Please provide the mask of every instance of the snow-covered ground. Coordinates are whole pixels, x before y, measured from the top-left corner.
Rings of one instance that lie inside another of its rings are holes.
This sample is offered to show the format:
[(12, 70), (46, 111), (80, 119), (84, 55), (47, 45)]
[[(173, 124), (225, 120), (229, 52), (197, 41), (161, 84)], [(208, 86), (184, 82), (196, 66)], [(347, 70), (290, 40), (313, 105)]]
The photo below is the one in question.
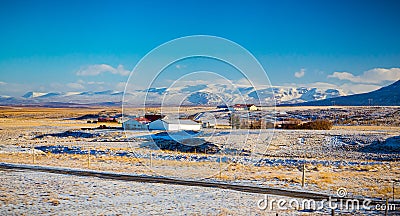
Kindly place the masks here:
[(100, 179), (92, 177), (84, 177), (25, 171), (6, 171), (0, 170), (0, 186), (2, 193), (0, 197), (0, 215), (85, 215), (211, 215), (260, 215), (266, 212), (257, 208), (257, 201), (263, 198), (263, 195), (211, 188), (191, 187), (175, 185), (155, 184)]
[[(306, 190), (315, 191), (333, 194), (338, 187), (346, 187), (351, 194), (379, 198), (390, 195), (393, 179), (399, 178), (398, 160), (400, 156), (398, 149), (400, 130), (383, 128), (365, 131), (340, 129), (325, 131), (295, 130), (232, 130), (205, 130), (197, 137), (221, 146), (222, 151), (216, 154), (192, 153), (158, 150), (148, 137), (154, 137), (156, 132), (139, 131), (103, 130), (79, 130), (81, 122), (73, 120), (33, 119), (22, 118), (3, 118), (0, 133), (0, 161), (11, 163), (32, 163), (32, 148), (36, 147), (36, 164), (41, 165), (75, 168), (88, 167), (87, 152), (90, 148), (91, 158), (90, 169), (105, 171), (164, 176), (186, 179), (202, 179), (239, 184), (254, 185), (282, 188), (301, 189), (301, 166), (306, 161)], [(218, 215), (262, 215), (270, 213), (258, 210), (255, 203), (264, 196), (217, 189), (114, 181), (94, 178), (42, 173), (1, 171), (0, 176), (0, 204), (0, 215), (17, 214), (104, 214), (111, 215), (122, 214), (145, 215), (153, 214), (186, 215)], [(277, 213), (281, 214), (303, 214), (303, 211), (294, 211)]]

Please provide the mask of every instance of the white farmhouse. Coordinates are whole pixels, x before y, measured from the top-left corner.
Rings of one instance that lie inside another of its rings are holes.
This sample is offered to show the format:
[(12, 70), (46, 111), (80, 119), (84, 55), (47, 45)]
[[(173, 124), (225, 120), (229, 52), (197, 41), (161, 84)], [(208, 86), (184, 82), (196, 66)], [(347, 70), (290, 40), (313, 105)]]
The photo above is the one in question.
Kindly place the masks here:
[(143, 117), (137, 117), (139, 118), (130, 119), (122, 123), (123, 128), (126, 130), (143, 130), (148, 129), (148, 123), (151, 122), (147, 119)]
[(194, 121), (187, 119), (159, 119), (155, 121), (154, 121), (149, 124), (149, 129), (152, 130), (165, 130), (169, 131), (184, 130), (192, 130), (197, 131), (201, 129), (201, 124), (198, 123)]

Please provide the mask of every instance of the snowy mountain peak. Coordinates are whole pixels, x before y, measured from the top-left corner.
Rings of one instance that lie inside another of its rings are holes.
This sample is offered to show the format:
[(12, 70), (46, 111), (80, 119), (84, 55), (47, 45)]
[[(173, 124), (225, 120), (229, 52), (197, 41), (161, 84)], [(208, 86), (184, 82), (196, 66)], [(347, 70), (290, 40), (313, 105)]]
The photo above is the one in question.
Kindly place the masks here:
[[(283, 104), (289, 104), (313, 101), (337, 97), (345, 95), (340, 89), (325, 89), (305, 87), (273, 87), (267, 86), (263, 87), (241, 86), (238, 87), (219, 84), (193, 84), (195, 85), (176, 86), (172, 88), (158, 87), (154, 87), (142, 90), (136, 90), (125, 93), (125, 103), (133, 105), (141, 105), (145, 101), (149, 104), (180, 105), (214, 105), (225, 104), (229, 105), (237, 103), (251, 103), (264, 105)], [(19, 99), (14, 97), (13, 102), (29, 103), (31, 99), (38, 103), (73, 103), (82, 104), (105, 103), (120, 103), (124, 94), (122, 91), (106, 90), (104, 91), (68, 92), (28, 92)], [(3, 99), (4, 103), (11, 101)]]
[(38, 92), (31, 91), (29, 92), (28, 92), (21, 97), (26, 98), (34, 98), (42, 96), (48, 93)]

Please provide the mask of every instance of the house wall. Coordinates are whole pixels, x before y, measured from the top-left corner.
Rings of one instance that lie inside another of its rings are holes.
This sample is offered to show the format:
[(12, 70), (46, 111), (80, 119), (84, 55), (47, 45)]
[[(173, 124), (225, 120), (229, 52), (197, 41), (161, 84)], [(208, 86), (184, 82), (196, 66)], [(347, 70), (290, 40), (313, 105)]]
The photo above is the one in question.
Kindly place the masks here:
[(167, 125), (167, 130), (173, 131), (180, 130), (180, 125), (178, 124), (167, 124), (168, 126)]
[(201, 125), (199, 124), (193, 125), (181, 124), (176, 126), (181, 130), (199, 130), (201, 129)]
[(248, 107), (234, 107), (234, 110), (239, 111), (249, 110), (248, 109)]
[(147, 129), (147, 125), (134, 120), (129, 120), (125, 122), (124, 121), (123, 125), (122, 125), (125, 130), (129, 130), (142, 129)]
[(187, 125), (189, 124), (168, 124), (161, 120), (157, 120), (155, 121), (150, 123), (149, 125), (149, 129), (152, 130), (167, 130), (171, 131), (182, 130), (199, 130), (201, 129), (201, 125), (199, 124)]
[(165, 129), (170, 131), (185, 130), (199, 130), (201, 129), (201, 125), (200, 124), (196, 125), (179, 124), (166, 124), (166, 125)]

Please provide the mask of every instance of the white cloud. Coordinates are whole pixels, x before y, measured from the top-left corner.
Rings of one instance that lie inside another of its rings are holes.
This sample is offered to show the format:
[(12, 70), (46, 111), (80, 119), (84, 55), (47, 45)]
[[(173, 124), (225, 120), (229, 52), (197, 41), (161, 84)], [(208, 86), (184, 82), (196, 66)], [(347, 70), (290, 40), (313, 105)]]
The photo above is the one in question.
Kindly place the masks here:
[(370, 92), (378, 89), (382, 87), (382, 86), (370, 84), (360, 84), (349, 83), (339, 86), (346, 92), (352, 94), (357, 94)]
[(79, 76), (96, 76), (100, 74), (109, 72), (109, 73), (122, 75), (123, 76), (128, 76), (130, 73), (130, 71), (125, 69), (123, 65), (118, 65), (118, 67), (116, 68), (106, 64), (98, 64), (94, 65), (91, 65), (81, 69), (75, 73)]
[(178, 64), (175, 66), (177, 69), (181, 69), (186, 68), (186, 65)]
[(115, 88), (117, 88), (115, 90), (119, 91), (123, 91), (125, 89), (126, 83), (127, 82), (121, 82), (117, 83)]
[(6, 85), (8, 83), (1, 81), (0, 80), (0, 85)]
[(77, 90), (81, 89), (85, 89), (85, 88), (82, 84), (78, 83), (69, 83), (65, 85), (68, 85), (66, 86), (72, 89), (76, 89)]
[(106, 83), (104, 82), (98, 82), (91, 81), (87, 82), (87, 84), (92, 85), (102, 85)]
[(312, 87), (324, 89), (336, 89), (340, 88), (336, 85), (331, 83), (321, 82), (315, 82), (310, 85)]
[(328, 74), (328, 78), (336, 78), (340, 80), (346, 80), (350, 81), (354, 83), (377, 84), (380, 84), (386, 81), (396, 81), (400, 79), (400, 68), (392, 68), (388, 69), (382, 68), (375, 68), (370, 70), (369, 70), (358, 76), (353, 75), (352, 73), (346, 72), (334, 72), (333, 74), (329, 75)]
[(299, 71), (294, 73), (294, 75), (296, 78), (300, 78), (304, 76), (305, 74), (305, 69), (303, 68)]

